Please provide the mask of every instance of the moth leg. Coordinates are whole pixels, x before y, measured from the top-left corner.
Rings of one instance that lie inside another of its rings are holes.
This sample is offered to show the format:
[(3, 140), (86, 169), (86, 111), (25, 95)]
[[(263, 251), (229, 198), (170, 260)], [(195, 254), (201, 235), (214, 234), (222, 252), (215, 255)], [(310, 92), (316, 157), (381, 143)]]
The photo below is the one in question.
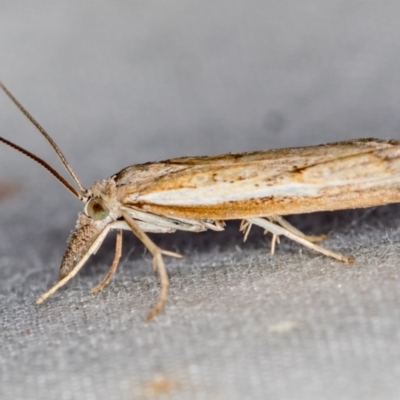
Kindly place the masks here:
[(306, 235), (296, 228), (283, 218), (281, 216), (277, 215), (272, 215), (267, 217), (272, 221), (270, 222), (276, 222), (284, 228), (288, 230), (290, 232), (309, 241), (314, 243), (319, 242), (323, 240), (328, 236), (327, 234), (323, 234), (315, 236), (312, 236)]
[[(279, 235), (272, 233), (271, 246), (270, 254), (273, 255), (275, 252), (276, 243), (280, 244), (280, 240)], [(270, 232), (266, 229), (265, 228), (263, 234), (266, 235)], [(269, 218), (272, 223), (272, 220), (268, 217), (266, 218)]]
[(97, 285), (91, 290), (91, 293), (94, 294), (102, 290), (110, 281), (112, 277), (115, 273), (116, 272), (121, 255), (122, 251), (122, 230), (118, 228), (116, 238), (116, 246), (114, 259), (110, 268), (108, 272), (101, 282)]
[(271, 252), (270, 250), (271, 255), (273, 255), (275, 251), (275, 244), (278, 243), (279, 245), (280, 241), (279, 235), (275, 234), (273, 234), (271, 242)]
[(153, 256), (153, 269), (158, 272), (160, 279), (161, 289), (158, 301), (151, 311), (147, 315), (147, 320), (151, 319), (159, 313), (163, 308), (168, 297), (169, 279), (162, 256), (163, 254), (180, 258), (182, 256), (176, 253), (164, 250), (157, 246), (149, 237), (138, 225), (132, 217), (128, 213), (123, 210), (121, 210), (122, 215), (134, 234), (145, 246)]
[(325, 255), (346, 263), (352, 263), (356, 260), (352, 257), (348, 257), (332, 251), (326, 249), (311, 242), (307, 240), (303, 237), (297, 235), (291, 232), (287, 229), (283, 227), (277, 225), (263, 218), (257, 217), (247, 219), (251, 224), (257, 225), (267, 230), (276, 235), (283, 235), (309, 248), (319, 252)]
[(112, 226), (112, 224), (108, 224), (98, 236), (91, 245), (87, 251), (81, 259), (75, 266), (66, 276), (61, 279), (52, 287), (46, 292), (39, 297), (36, 302), (37, 304), (41, 304), (61, 287), (63, 286), (71, 279), (76, 275), (86, 262), (91, 255), (96, 252), (98, 248), (104, 240)]
[[(240, 226), (239, 231), (243, 232), (244, 234), (243, 242), (246, 242), (249, 233), (251, 229), (252, 225), (249, 221), (245, 220), (242, 220)], [(271, 254), (273, 255), (275, 251), (275, 247), (276, 243), (280, 243), (279, 235), (273, 234), (272, 233), (271, 248)], [(266, 228), (264, 231), (264, 235), (265, 235), (270, 232)]]

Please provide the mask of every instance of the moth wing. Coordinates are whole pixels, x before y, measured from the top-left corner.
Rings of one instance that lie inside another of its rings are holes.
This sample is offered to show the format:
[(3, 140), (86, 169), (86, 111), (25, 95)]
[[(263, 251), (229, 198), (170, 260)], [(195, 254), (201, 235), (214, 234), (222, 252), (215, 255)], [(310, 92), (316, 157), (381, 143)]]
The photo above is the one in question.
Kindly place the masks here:
[[(376, 190), (390, 181), (393, 188), (387, 196), (386, 204), (398, 198), (400, 173), (399, 157), (400, 153), (400, 142), (371, 139), (365, 139), (318, 146), (273, 150), (258, 152), (206, 157), (188, 157), (168, 160), (162, 163), (147, 164), (147, 167), (157, 169), (157, 174), (140, 180), (126, 188), (125, 201), (136, 205), (144, 210), (165, 215), (187, 217), (201, 216), (214, 219), (239, 218), (251, 215), (261, 215), (282, 214), (354, 207), (364, 207), (378, 203), (383, 204), (381, 199), (368, 195), (364, 199), (345, 204), (346, 196), (357, 191), (365, 192), (370, 188)], [(131, 177), (134, 181), (135, 173)], [(326, 201), (321, 200), (324, 196)]]
[(326, 144), (315, 146), (266, 150), (262, 151), (238, 153), (232, 153), (210, 156), (181, 157), (162, 161), (129, 166), (113, 176), (119, 186), (126, 186), (126, 194), (132, 194), (144, 191), (149, 192), (157, 189), (159, 185), (164, 188), (172, 187), (183, 184), (180, 180), (186, 181), (186, 177), (194, 173), (214, 174), (217, 170), (219, 175), (224, 175), (240, 179), (242, 171), (246, 168), (253, 168), (263, 170), (264, 177), (269, 178), (313, 165), (317, 165), (348, 156), (361, 154), (369, 151), (395, 147), (400, 145), (400, 141), (373, 139), (359, 139), (349, 141)]

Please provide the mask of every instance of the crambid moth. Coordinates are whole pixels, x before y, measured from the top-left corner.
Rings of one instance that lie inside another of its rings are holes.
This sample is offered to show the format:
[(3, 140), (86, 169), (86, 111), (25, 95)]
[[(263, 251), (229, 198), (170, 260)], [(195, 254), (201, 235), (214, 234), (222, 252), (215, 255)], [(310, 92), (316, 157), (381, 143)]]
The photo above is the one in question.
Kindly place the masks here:
[(97, 292), (106, 286), (115, 272), (121, 255), (122, 239), (122, 230), (131, 230), (145, 246), (153, 257), (153, 268), (160, 276), (161, 288), (159, 300), (148, 315), (148, 320), (161, 311), (167, 298), (169, 281), (162, 255), (180, 257), (180, 255), (160, 248), (148, 236), (146, 232), (166, 233), (178, 230), (197, 232), (208, 230), (220, 231), (224, 229), (224, 220), (239, 219), (243, 221), (241, 227), (246, 237), (252, 225), (258, 225), (273, 235), (271, 252), (274, 251), (275, 242), (281, 234), (323, 254), (344, 262), (351, 262), (355, 259), (325, 249), (313, 243), (322, 240), (324, 236), (316, 237), (306, 236), (283, 219), (282, 215), (375, 206), (400, 201), (400, 142), (395, 140), (361, 139), (308, 147), (282, 149), (212, 156), (176, 158), (164, 161), (129, 166), (107, 179), (95, 182), (89, 190), (82, 185), (59, 148), (46, 132), (15, 98), (1, 82), (0, 87), (48, 141), (77, 185), (77, 190), (43, 160), (15, 144), (1, 137), (1, 141), (35, 160), (48, 170), (75, 196), (84, 203), (84, 210), (78, 216), (75, 230), (71, 235), (60, 268), (60, 280), (36, 301), (41, 303), (73, 277), (98, 249), (110, 230), (117, 229), (115, 258), (107, 275), (91, 292)]

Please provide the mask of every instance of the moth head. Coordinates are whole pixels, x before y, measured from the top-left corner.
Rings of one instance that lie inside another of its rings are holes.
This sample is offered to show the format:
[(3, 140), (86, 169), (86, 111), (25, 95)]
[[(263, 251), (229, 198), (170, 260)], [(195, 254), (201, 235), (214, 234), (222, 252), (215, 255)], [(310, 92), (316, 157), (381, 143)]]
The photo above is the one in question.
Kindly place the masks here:
[(109, 214), (110, 212), (108, 208), (104, 205), (104, 203), (101, 198), (91, 198), (86, 204), (84, 210), (86, 215), (91, 218), (95, 220), (102, 220), (106, 218)]
[(95, 182), (87, 192), (87, 198), (82, 200), (85, 202), (84, 207), (84, 212), (86, 216), (95, 221), (102, 221), (107, 219), (109, 222), (114, 221), (120, 217), (119, 209), (121, 205), (117, 198), (117, 191), (116, 182), (111, 178)]

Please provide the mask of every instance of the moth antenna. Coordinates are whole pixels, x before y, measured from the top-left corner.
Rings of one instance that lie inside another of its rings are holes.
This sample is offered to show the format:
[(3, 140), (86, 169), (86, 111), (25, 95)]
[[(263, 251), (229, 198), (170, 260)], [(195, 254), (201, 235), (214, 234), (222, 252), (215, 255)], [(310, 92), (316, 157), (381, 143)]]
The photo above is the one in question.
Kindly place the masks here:
[[(0, 87), (18, 108), (39, 131), (46, 139), (50, 144), (58, 156), (64, 166), (73, 179), (76, 183), (80, 190), (83, 196), (88, 192), (87, 191), (82, 184), (70, 166), (62, 152), (54, 141), (50, 136), (44, 129), (33, 117), (21, 104), (11, 93), (4, 85), (0, 80)], [(46, 168), (50, 172), (60, 180), (67, 188), (71, 190), (71, 185), (66, 183), (65, 179), (62, 178), (55, 170), (42, 160), (32, 154), (10, 142), (7, 143), (7, 144), (15, 148), (33, 159)], [(77, 197), (81, 198), (82, 196), (78, 195)], [(6, 143), (4, 138), (2, 141)], [(75, 193), (77, 193), (75, 189)]]
[(57, 179), (71, 192), (78, 198), (81, 199), (82, 197), (80, 193), (63, 177), (54, 169), (47, 163), (42, 159), (25, 149), (6, 139), (0, 136), (0, 142), (2, 142), (32, 159), (42, 166)]

